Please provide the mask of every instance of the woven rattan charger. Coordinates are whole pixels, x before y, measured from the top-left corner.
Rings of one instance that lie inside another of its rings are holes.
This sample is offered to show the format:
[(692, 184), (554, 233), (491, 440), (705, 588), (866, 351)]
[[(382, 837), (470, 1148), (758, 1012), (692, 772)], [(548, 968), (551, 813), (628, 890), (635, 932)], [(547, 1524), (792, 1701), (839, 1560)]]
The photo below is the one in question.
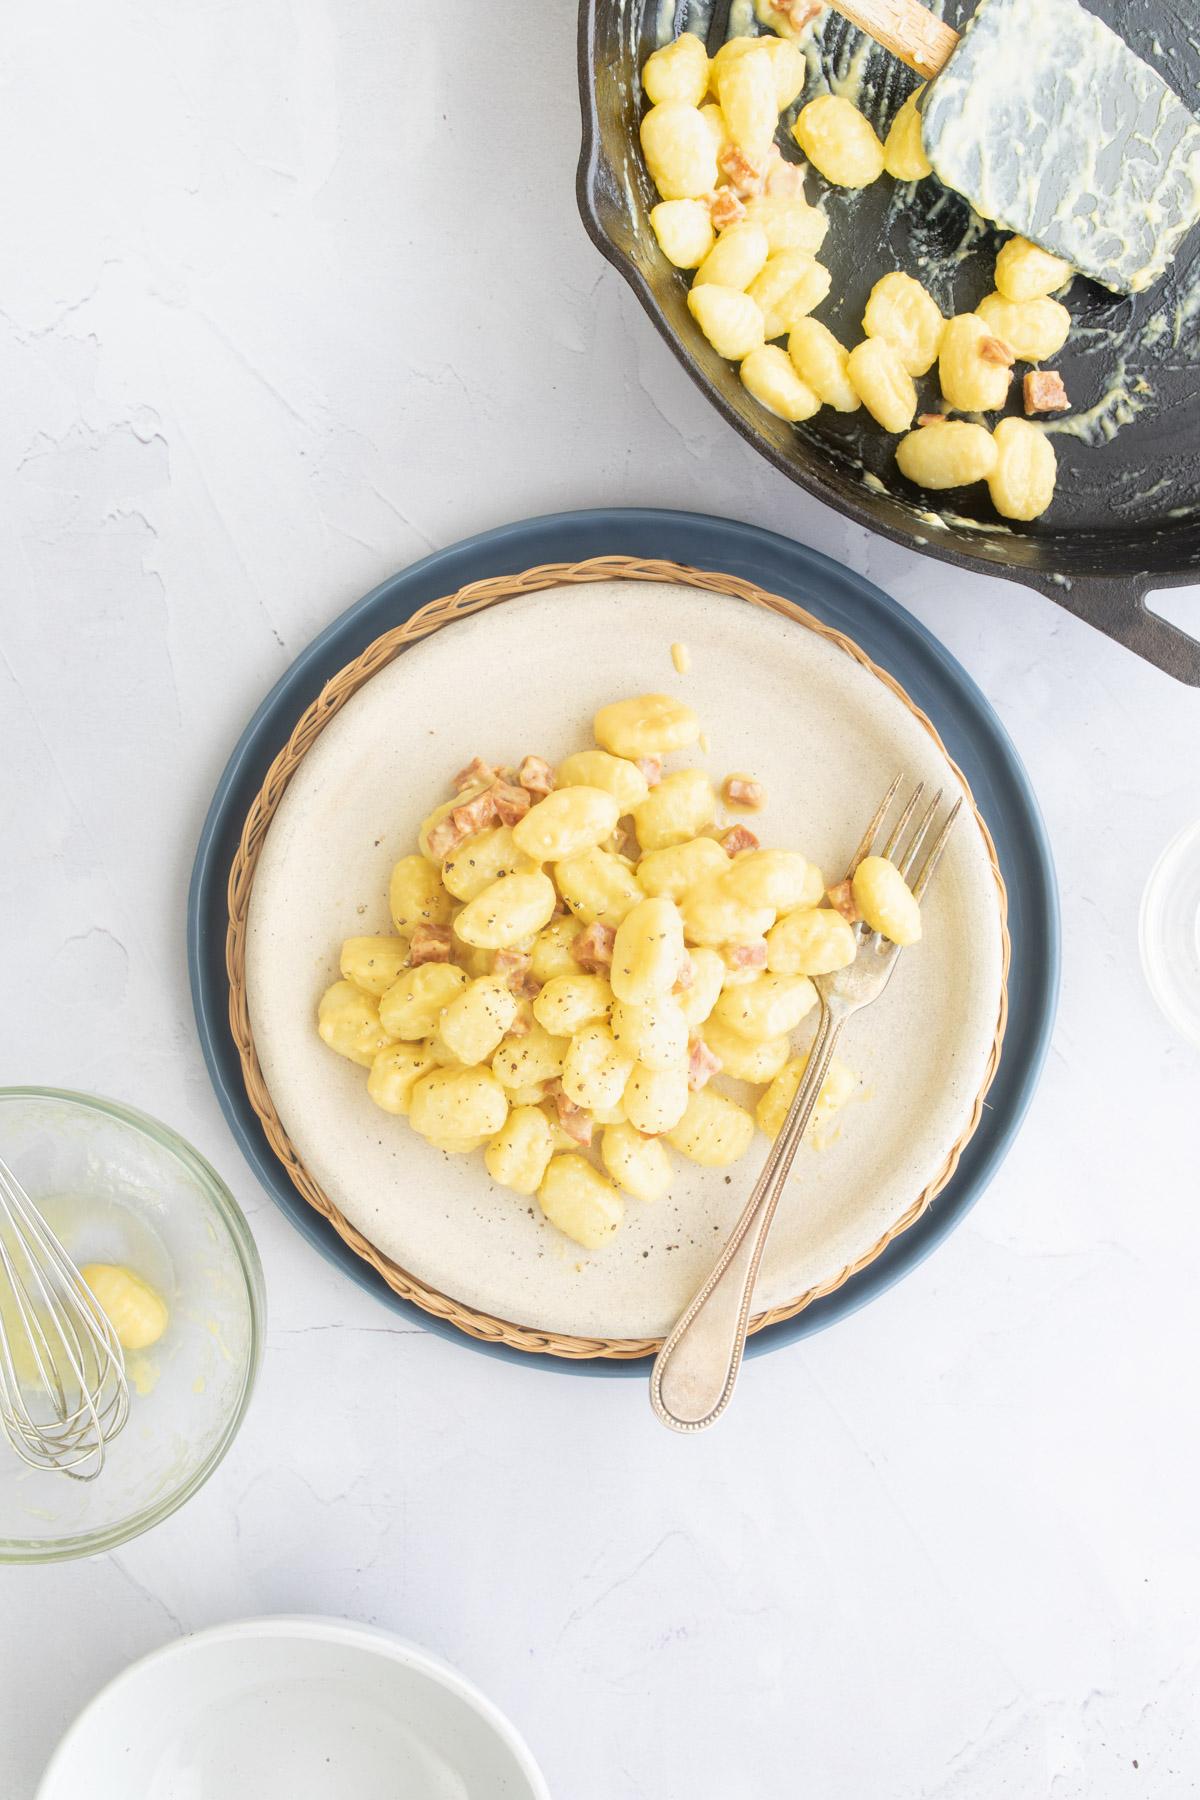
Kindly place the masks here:
[(514, 575), (476, 582), (426, 604), (406, 622), (381, 635), (331, 679), (305, 711), (271, 765), (246, 817), (229, 877), (226, 958), (229, 987), (229, 1018), (248, 1097), (273, 1151), (299, 1193), (397, 1295), (474, 1337), (527, 1352), (571, 1359), (634, 1359), (656, 1352), (660, 1339), (583, 1337), (539, 1331), (476, 1310), (427, 1285), (379, 1251), (344, 1215), (305, 1168), (277, 1113), (258, 1062), (249, 1015), (245, 975), (246, 937), (250, 899), (261, 849), (285, 789), (301, 761), (330, 720), (371, 678), (412, 644), (465, 617), (517, 597), (551, 588), (616, 580), (673, 583), (727, 595), (801, 623), (871, 672), (918, 720), (961, 781), (986, 847), (996, 885), (1002, 944), (1002, 982), (995, 1034), (983, 1079), (966, 1125), (936, 1174), (870, 1250), (828, 1280), (753, 1318), (752, 1332), (794, 1316), (814, 1301), (832, 1292), (873, 1261), (916, 1220), (950, 1180), (976, 1128), (999, 1063), (1008, 1011), (1007, 986), (1011, 954), (1005, 887), (990, 834), (961, 771), (949, 757), (933, 725), (894, 680), (849, 639), (797, 605), (739, 578), (655, 559), (598, 557), (575, 563), (542, 564)]

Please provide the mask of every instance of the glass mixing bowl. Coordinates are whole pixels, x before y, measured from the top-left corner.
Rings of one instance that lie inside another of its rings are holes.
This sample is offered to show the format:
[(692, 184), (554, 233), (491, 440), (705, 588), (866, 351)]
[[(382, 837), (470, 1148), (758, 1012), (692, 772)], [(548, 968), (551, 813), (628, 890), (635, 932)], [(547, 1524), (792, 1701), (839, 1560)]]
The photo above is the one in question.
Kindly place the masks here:
[(125, 1355), (131, 1395), (129, 1421), (108, 1449), (104, 1469), (93, 1483), (26, 1468), (0, 1432), (0, 1563), (53, 1561), (112, 1549), (164, 1519), (197, 1491), (221, 1460), (243, 1420), (260, 1360), (265, 1306), (259, 1257), (243, 1214), (213, 1169), (184, 1140), (153, 1119), (112, 1101), (52, 1089), (0, 1088), (0, 1153), (79, 1266), (92, 1262), (127, 1264), (158, 1290), (170, 1310), (168, 1328), (155, 1346)]

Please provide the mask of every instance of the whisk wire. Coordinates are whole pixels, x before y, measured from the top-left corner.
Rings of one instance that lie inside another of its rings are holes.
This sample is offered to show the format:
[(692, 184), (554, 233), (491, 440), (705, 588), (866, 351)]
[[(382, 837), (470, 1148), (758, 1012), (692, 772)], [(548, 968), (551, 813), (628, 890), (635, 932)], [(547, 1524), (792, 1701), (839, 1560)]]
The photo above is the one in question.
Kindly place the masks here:
[[(0, 1158), (0, 1424), (18, 1456), (32, 1469), (59, 1471), (81, 1480), (94, 1480), (103, 1466), (106, 1447), (127, 1422), (129, 1399), (122, 1347), (108, 1318), (63, 1247), (7, 1165)], [(28, 1373), (16, 1353), (20, 1346), (27, 1352)]]

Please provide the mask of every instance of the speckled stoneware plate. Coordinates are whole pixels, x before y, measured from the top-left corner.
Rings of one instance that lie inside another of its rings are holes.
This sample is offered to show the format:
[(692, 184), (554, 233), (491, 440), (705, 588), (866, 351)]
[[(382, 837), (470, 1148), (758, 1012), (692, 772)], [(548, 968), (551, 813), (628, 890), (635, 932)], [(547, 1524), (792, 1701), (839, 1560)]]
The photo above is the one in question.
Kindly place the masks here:
[[(700, 1281), (756, 1174), (767, 1140), (730, 1171), (704, 1171), (676, 1156), (672, 1194), (654, 1207), (629, 1202), (622, 1231), (604, 1252), (587, 1255), (547, 1225), (535, 1205), (491, 1184), (480, 1158), (440, 1154), (368, 1100), (363, 1070), (333, 1055), (315, 1035), (315, 1008), (346, 936), (389, 929), (385, 890), (392, 862), (412, 848), (418, 822), (475, 752), (508, 762), (531, 750), (555, 760), (590, 743), (590, 717), (603, 702), (641, 691), (676, 692), (698, 711), (707, 735), (712, 776), (747, 768), (766, 782), (770, 805), (755, 826), (764, 842), (801, 848), (833, 876), (841, 870), (877, 800), (898, 770), (956, 793), (961, 783), (927, 724), (900, 692), (830, 635), (728, 594), (674, 585), (605, 580), (521, 595), (447, 624), (374, 673), (320, 732), (295, 767), (266, 836), (254, 875), (245, 943), (245, 981), (251, 1029), (264, 1084), (296, 1156), (351, 1228), (418, 1281), (472, 1312), (552, 1336), (624, 1341), (661, 1336)], [(785, 1311), (872, 1257), (938, 1179), (971, 1126), (994, 1059), (1003, 1012), (1002, 894), (988, 841), (968, 806), (925, 906), (925, 941), (904, 956), (886, 996), (851, 1025), (842, 1052), (861, 1080), (835, 1140), (820, 1151), (805, 1149), (775, 1228), (757, 1296), (763, 1311)], [(676, 674), (669, 651), (673, 640), (689, 646), (690, 671)]]

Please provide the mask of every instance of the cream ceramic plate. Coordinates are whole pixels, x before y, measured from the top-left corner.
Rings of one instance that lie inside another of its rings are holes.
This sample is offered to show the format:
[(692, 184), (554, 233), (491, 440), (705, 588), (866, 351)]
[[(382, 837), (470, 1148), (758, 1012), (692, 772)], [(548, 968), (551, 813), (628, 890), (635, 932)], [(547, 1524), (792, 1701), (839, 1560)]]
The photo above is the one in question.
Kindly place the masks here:
[[(450, 624), (383, 667), (333, 718), (297, 767), (267, 835), (253, 884), (246, 947), (247, 998), (257, 1053), (272, 1101), (301, 1161), (350, 1223), (404, 1270), (465, 1306), (537, 1331), (618, 1340), (663, 1335), (699, 1282), (752, 1183), (768, 1144), (762, 1136), (731, 1171), (703, 1171), (672, 1152), (677, 1176), (669, 1198), (652, 1207), (628, 1200), (624, 1227), (605, 1251), (587, 1255), (543, 1222), (536, 1205), (490, 1183), (480, 1156), (448, 1157), (368, 1100), (364, 1071), (325, 1049), (315, 1033), (315, 1009), (346, 936), (390, 930), (385, 893), (393, 860), (412, 849), (417, 825), (473, 753), (511, 762), (532, 751), (555, 761), (590, 743), (590, 717), (605, 701), (656, 690), (682, 696), (702, 718), (712, 776), (750, 770), (767, 784), (770, 805), (754, 824), (763, 843), (802, 849), (834, 880), (895, 773), (958, 792), (957, 776), (913, 711), (872, 673), (820, 634), (737, 598), (676, 585), (606, 582), (526, 594)], [(925, 905), (925, 941), (904, 954), (887, 994), (849, 1027), (841, 1054), (862, 1079), (835, 1141), (820, 1151), (804, 1148), (769, 1247), (755, 1306), (782, 1307), (870, 1256), (939, 1173), (970, 1122), (995, 1042), (1002, 992), (1002, 935), (997, 883), (983, 836), (966, 810)], [(675, 673), (669, 647), (678, 640), (691, 651), (688, 674)]]

